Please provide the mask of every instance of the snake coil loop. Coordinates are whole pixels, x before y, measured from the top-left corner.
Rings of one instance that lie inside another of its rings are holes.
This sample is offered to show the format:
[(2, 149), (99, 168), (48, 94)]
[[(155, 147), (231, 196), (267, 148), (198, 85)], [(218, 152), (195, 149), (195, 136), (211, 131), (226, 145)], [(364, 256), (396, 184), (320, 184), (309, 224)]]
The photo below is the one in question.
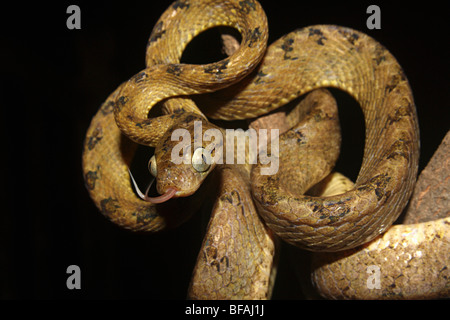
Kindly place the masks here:
[[(323, 296), (331, 298), (389, 298), (444, 297), (449, 295), (449, 217), (424, 224), (390, 227), (405, 207), (413, 189), (417, 173), (419, 152), (419, 129), (412, 93), (405, 75), (395, 58), (379, 43), (363, 33), (344, 27), (324, 25), (311, 26), (289, 33), (266, 48), (268, 33), (266, 15), (256, 0), (178, 0), (167, 9), (155, 25), (147, 47), (146, 68), (118, 87), (107, 99), (93, 118), (86, 135), (83, 156), (83, 172), (90, 196), (104, 215), (115, 223), (131, 230), (155, 232), (181, 224), (191, 216), (214, 189), (216, 200), (189, 289), (189, 297), (215, 299), (241, 298), (265, 299), (270, 297), (276, 261), (277, 237), (304, 249), (323, 252), (341, 252), (333, 254), (323, 253), (315, 255), (313, 282)], [(312, 90), (293, 113), (300, 115), (280, 138), (279, 171), (272, 175), (259, 175), (261, 163), (252, 166), (214, 163), (205, 145), (189, 152), (189, 163), (173, 164), (170, 152), (178, 142), (171, 139), (172, 130), (183, 129), (193, 133), (195, 121), (201, 121), (204, 132), (209, 128), (225, 131), (210, 123), (209, 119), (235, 120), (259, 117)], [(313, 185), (330, 173), (338, 156), (340, 138), (336, 102), (323, 87), (334, 87), (346, 91), (359, 102), (365, 116), (366, 136), (363, 164), (355, 184), (348, 182), (345, 192), (326, 196), (302, 195)], [(242, 35), (241, 46), (226, 59), (207, 65), (180, 64), (180, 57), (187, 43), (202, 31), (217, 26), (229, 26), (237, 29)], [(128, 169), (138, 142), (155, 148), (155, 153), (149, 162), (149, 170), (156, 179), (159, 197), (150, 197), (139, 190)], [(384, 276), (381, 290), (368, 290), (360, 278), (369, 264), (379, 266)], [(163, 116), (148, 118), (149, 110), (158, 104), (162, 104)], [(217, 187), (211, 189), (208, 175), (215, 170), (219, 178)], [(411, 267), (412, 274), (398, 266), (399, 260)], [(408, 255), (415, 259), (394, 259)], [(442, 250), (447, 259), (439, 258)]]

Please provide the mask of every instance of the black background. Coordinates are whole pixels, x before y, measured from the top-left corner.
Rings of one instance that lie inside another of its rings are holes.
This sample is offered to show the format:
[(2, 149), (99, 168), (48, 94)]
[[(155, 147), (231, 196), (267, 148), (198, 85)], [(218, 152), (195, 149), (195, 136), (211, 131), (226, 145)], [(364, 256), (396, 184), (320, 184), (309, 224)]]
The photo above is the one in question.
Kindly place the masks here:
[[(202, 237), (202, 221), (198, 215), (180, 228), (154, 235), (131, 233), (114, 225), (101, 216), (85, 189), (81, 171), (81, 149), (85, 133), (91, 119), (104, 99), (122, 82), (144, 68), (145, 48), (152, 26), (171, 1), (119, 2), (61, 2), (26, 4), (18, 3), (2, 7), (1, 44), (1, 135), (5, 152), (1, 164), (1, 187), (2, 207), (0, 211), (0, 298), (125, 298), (184, 299)], [(445, 2), (364, 2), (352, 3), (337, 1), (330, 4), (319, 1), (278, 0), (274, 1), (261, 1), (269, 19), (270, 42), (295, 29), (314, 24), (340, 24), (366, 32), (387, 47), (402, 65), (413, 89), (421, 130), (421, 170), (428, 161), (449, 128), (449, 92), (448, 7), (443, 7)], [(294, 266), (297, 260), (289, 257), (297, 250), (284, 245), (280, 262), (280, 270), (273, 299), (302, 298)], [(68, 290), (66, 286), (66, 268), (73, 263), (81, 267), (82, 274), (82, 290)], [(66, 25), (66, 9), (72, 3), (81, 7), (81, 30), (67, 30)], [(368, 30), (366, 9), (372, 3), (381, 7), (381, 30)], [(357, 160), (361, 156), (363, 136), (354, 145)], [(347, 142), (356, 137), (350, 129), (343, 137)], [(360, 163), (356, 160), (356, 171), (347, 173), (355, 176)], [(348, 107), (355, 114), (359, 112), (355, 107)], [(346, 150), (352, 152), (352, 143)]]

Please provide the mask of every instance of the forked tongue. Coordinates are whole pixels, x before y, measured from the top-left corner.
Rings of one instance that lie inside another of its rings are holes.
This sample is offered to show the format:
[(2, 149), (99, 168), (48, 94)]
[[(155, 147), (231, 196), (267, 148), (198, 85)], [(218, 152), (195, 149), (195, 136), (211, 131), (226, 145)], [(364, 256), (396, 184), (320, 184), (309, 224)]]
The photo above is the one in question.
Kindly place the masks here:
[(156, 197), (150, 197), (147, 195), (154, 180), (154, 178), (151, 182), (147, 188), (145, 194), (142, 193), (134, 179), (134, 178), (130, 170), (128, 169), (132, 182), (137, 193), (142, 200), (150, 202), (154, 204), (157, 204), (162, 203), (170, 199), (174, 196), (177, 191), (178, 190), (170, 186), (164, 194)]
[(157, 197), (148, 197), (146, 194), (144, 200), (148, 201), (155, 204), (162, 203), (170, 199), (174, 196), (177, 191), (175, 188), (169, 187), (165, 193), (164, 194)]

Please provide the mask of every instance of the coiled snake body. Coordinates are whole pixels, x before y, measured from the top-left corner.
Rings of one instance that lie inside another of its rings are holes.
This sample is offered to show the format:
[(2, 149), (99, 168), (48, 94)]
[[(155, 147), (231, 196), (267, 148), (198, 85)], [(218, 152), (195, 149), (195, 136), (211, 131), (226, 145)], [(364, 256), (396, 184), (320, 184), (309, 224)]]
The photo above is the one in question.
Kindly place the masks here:
[[(412, 192), (417, 172), (419, 149), (419, 132), (413, 97), (406, 77), (394, 57), (380, 44), (363, 33), (343, 27), (319, 25), (297, 30), (281, 38), (266, 49), (267, 23), (263, 10), (257, 1), (234, 1), (178, 0), (168, 8), (157, 23), (151, 35), (147, 49), (147, 68), (137, 74), (114, 91), (95, 115), (87, 132), (83, 157), (83, 168), (87, 187), (91, 196), (104, 215), (119, 225), (134, 230), (156, 231), (184, 222), (197, 208), (204, 190), (200, 186), (215, 167), (220, 180), (216, 202), (194, 273), (189, 294), (190, 298), (268, 298), (270, 294), (276, 235), (300, 248), (324, 252), (348, 250), (367, 243), (386, 231), (403, 210)], [(259, 175), (262, 164), (255, 165), (251, 171), (246, 167), (212, 164), (198, 170), (191, 164), (174, 165), (170, 160), (170, 152), (177, 141), (172, 141), (171, 134), (176, 128), (185, 128), (192, 133), (194, 121), (201, 121), (204, 129), (215, 128), (207, 118), (227, 120), (255, 118), (273, 110), (305, 93), (323, 87), (336, 87), (349, 93), (359, 102), (364, 114), (366, 129), (364, 159), (356, 183), (350, 190), (338, 195), (319, 197), (301, 195), (330, 172), (338, 155), (339, 136), (331, 126), (337, 120), (327, 93), (319, 92), (305, 101), (306, 107), (305, 116), (280, 138), (279, 171), (273, 175)], [(206, 65), (190, 65), (178, 63), (187, 43), (200, 32), (215, 26), (229, 26), (237, 29), (243, 37), (238, 50), (224, 60)], [(149, 201), (165, 203), (157, 204), (142, 201), (133, 190), (128, 171), (136, 144), (130, 140), (156, 148), (152, 165), (161, 197)], [(324, 292), (336, 271), (327, 272), (318, 267), (321, 273), (315, 273), (314, 282)], [(341, 291), (360, 293), (349, 296), (332, 293), (329, 297), (372, 297), (362, 290), (354, 289), (348, 280)], [(433, 289), (434, 297), (449, 293), (444, 262), (440, 276), (442, 289)], [(441, 248), (448, 248), (448, 219), (440, 222)], [(148, 119), (149, 110), (160, 101), (164, 115)], [(200, 107), (189, 98), (197, 94), (196, 101)], [(310, 129), (310, 125), (323, 128)]]

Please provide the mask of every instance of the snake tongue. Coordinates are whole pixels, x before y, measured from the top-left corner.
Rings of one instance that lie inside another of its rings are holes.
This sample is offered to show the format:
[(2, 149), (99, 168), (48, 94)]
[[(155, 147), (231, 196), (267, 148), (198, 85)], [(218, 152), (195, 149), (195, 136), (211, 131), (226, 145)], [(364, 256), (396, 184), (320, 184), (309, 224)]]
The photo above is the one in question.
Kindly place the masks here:
[(167, 190), (163, 195), (156, 197), (146, 197), (146, 200), (154, 204), (162, 203), (170, 199), (174, 196), (177, 191), (177, 189), (171, 187), (167, 189)]
[(135, 189), (138, 195), (142, 200), (150, 202), (154, 204), (162, 203), (170, 199), (176, 194), (177, 191), (178, 190), (170, 186), (167, 190), (163, 195), (156, 197), (150, 197), (149, 198), (148, 193), (152, 184), (154, 180), (150, 183), (144, 195), (139, 188), (129, 168), (128, 171)]

